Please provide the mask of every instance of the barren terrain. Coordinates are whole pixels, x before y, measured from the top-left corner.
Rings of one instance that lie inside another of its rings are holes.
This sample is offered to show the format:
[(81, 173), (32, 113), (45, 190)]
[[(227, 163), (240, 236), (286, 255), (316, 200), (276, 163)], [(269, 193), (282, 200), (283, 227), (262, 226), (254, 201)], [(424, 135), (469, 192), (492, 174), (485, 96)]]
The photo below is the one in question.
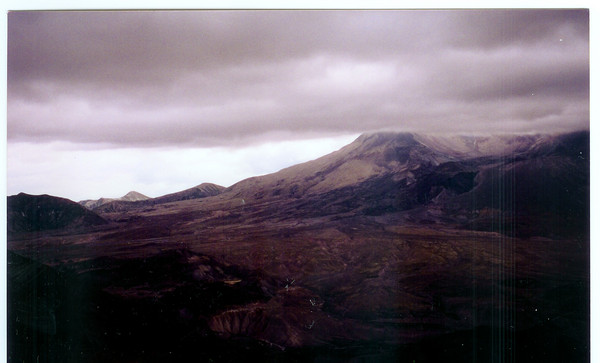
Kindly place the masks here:
[[(97, 211), (80, 210), (84, 218), (62, 219), (58, 227), (31, 228), (27, 203), (17, 205), (9, 199), (9, 247), (9, 361), (81, 362), (248, 361), (458, 361), (580, 362), (589, 361), (589, 134), (583, 133), (551, 137), (529, 137), (511, 141), (483, 140), (476, 152), (462, 139), (446, 141), (403, 134), (366, 135), (334, 154), (266, 176), (248, 179), (228, 188), (212, 188), (210, 195), (181, 198), (107, 204)], [(47, 214), (53, 216), (64, 208), (52, 203)], [(85, 223), (92, 212), (105, 223)], [(36, 220), (45, 220), (43, 204)]]

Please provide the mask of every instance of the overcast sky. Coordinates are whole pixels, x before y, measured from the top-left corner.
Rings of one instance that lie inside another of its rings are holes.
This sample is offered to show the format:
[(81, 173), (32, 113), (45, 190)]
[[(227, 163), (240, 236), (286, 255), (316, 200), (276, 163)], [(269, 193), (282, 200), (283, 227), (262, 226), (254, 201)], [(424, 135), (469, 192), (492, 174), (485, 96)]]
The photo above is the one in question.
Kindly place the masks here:
[(133, 189), (153, 197), (209, 182), (228, 186), (244, 178), (270, 172), (326, 154), (352, 141), (362, 132), (394, 130), (444, 134), (560, 132), (589, 129), (589, 65), (588, 12), (584, 10), (355, 11), (228, 11), (66, 12), (10, 12), (8, 18), (8, 163), (8, 195), (20, 192), (57, 195), (75, 200), (121, 196)]

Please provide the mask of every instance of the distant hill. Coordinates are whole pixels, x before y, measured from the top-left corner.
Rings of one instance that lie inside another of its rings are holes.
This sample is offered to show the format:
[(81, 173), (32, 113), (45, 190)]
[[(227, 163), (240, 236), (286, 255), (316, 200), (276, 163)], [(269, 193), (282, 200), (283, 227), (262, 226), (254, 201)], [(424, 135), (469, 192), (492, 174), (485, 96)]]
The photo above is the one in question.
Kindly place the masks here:
[(131, 191), (122, 197), (118, 198), (102, 198), (95, 200), (83, 200), (78, 203), (82, 205), (88, 209), (93, 210), (105, 204), (110, 203), (116, 201), (122, 201), (129, 202), (146, 200), (150, 198), (138, 192), (134, 191)]
[(217, 195), (223, 192), (227, 188), (211, 183), (203, 183), (199, 185), (179, 192), (169, 194), (155, 198), (150, 198), (134, 200), (126, 200), (124, 197), (118, 200), (113, 200), (100, 204), (101, 205), (87, 207), (99, 213), (104, 213), (120, 211), (125, 211), (141, 207), (159, 204), (193, 199), (204, 198)]
[(226, 188), (215, 184), (209, 183), (204, 183), (182, 191), (151, 199), (151, 203), (156, 204), (186, 200), (192, 199), (203, 198), (217, 195), (223, 192)]
[(77, 203), (67, 199), (46, 195), (32, 195), (21, 193), (14, 196), (9, 196), (7, 200), (7, 212), (8, 224), (7, 229), (9, 233), (40, 231), (67, 228), (80, 228), (106, 224), (105, 220), (94, 212), (88, 210)]
[(150, 198), (138, 192), (134, 191), (131, 191), (122, 197), (118, 199), (124, 201), (139, 201), (148, 199)]

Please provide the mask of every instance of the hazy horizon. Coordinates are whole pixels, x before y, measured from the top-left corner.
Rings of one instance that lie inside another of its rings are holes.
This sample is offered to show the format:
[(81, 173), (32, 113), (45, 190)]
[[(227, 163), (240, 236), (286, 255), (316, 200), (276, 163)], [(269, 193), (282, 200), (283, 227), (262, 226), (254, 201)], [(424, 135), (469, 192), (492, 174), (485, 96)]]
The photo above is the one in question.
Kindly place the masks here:
[(338, 150), (362, 133), (389, 130), (442, 134), (521, 133), (555, 133), (589, 129), (589, 11), (532, 9), (528, 10), (240, 11), (182, 11), (10, 12), (8, 16), (7, 193), (51, 194), (76, 200), (121, 196), (132, 190), (154, 197), (182, 190), (207, 181), (226, 186), (251, 176), (269, 173)]

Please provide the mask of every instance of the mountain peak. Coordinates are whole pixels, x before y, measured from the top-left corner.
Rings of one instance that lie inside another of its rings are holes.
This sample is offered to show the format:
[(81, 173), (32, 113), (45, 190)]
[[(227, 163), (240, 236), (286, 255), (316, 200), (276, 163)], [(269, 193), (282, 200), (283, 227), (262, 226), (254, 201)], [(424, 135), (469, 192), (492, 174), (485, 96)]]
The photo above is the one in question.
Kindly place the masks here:
[(136, 201), (150, 199), (150, 198), (138, 192), (134, 191), (131, 191), (122, 197), (118, 199), (120, 200), (125, 201)]

